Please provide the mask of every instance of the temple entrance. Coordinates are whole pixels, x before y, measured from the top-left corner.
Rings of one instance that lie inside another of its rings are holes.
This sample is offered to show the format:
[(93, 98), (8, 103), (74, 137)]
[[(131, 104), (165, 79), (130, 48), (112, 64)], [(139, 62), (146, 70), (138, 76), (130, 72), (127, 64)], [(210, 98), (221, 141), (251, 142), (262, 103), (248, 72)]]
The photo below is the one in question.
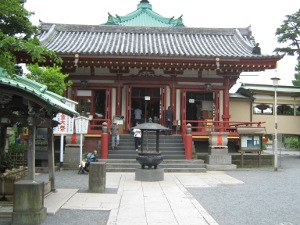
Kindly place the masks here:
[(98, 90), (90, 91), (92, 90), (85, 91), (87, 90), (81, 91), (81, 90), (77, 92), (78, 110), (79, 113), (83, 116), (89, 117), (91, 118), (102, 119), (109, 118), (109, 115), (106, 109), (108, 108), (107, 106), (109, 95), (105, 89), (101, 90), (102, 89)]
[(160, 123), (161, 107), (161, 99), (160, 88), (141, 88), (133, 87), (135, 88), (132, 88), (131, 103), (131, 107), (132, 111), (131, 113), (132, 117), (131, 119), (133, 127), (134, 125), (134, 110), (139, 107), (142, 111), (142, 122), (148, 122), (151, 117), (152, 122)]
[(214, 101), (214, 93), (212, 92), (187, 92), (186, 95), (186, 120), (200, 120), (213, 119), (215, 114), (214, 110), (215, 106)]

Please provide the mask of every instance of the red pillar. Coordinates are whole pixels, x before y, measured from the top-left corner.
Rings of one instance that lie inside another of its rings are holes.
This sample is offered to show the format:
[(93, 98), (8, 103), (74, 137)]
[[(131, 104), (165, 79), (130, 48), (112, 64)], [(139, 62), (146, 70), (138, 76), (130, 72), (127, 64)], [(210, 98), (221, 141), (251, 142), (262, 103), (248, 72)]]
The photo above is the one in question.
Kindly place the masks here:
[(224, 128), (228, 127), (229, 125), (228, 120), (229, 122), (230, 117), (229, 110), (229, 79), (227, 78), (225, 78), (224, 85), (223, 102), (223, 113), (222, 118), (224, 122)]
[(172, 81), (170, 85), (170, 105), (173, 111), (174, 115), (174, 121), (176, 118), (176, 91), (175, 86), (176, 82), (175, 78), (176, 80), (176, 76), (173, 75), (172, 77)]
[(71, 136), (71, 144), (76, 144), (77, 142), (77, 138), (75, 133), (74, 132)]
[(187, 160), (191, 160), (192, 158), (192, 139), (191, 128), (191, 124), (187, 124), (187, 129), (185, 137), (185, 155)]
[(107, 131), (107, 123), (105, 122), (104, 121), (102, 129), (101, 142), (101, 159), (107, 159), (108, 157), (108, 149), (109, 139), (109, 135)]
[(120, 115), (121, 116), (122, 100), (122, 95), (121, 91), (122, 93), (122, 87), (121, 89), (120, 84), (117, 88), (117, 94), (116, 92), (117, 96), (117, 100), (116, 105), (117, 103), (116, 108), (116, 115)]

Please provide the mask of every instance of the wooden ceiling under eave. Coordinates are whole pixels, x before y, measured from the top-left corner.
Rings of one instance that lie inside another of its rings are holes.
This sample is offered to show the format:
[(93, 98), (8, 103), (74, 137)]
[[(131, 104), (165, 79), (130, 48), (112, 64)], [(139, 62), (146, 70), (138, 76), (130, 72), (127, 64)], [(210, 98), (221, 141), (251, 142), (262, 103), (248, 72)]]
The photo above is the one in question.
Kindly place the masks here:
[[(252, 59), (219, 58), (181, 58), (163, 57), (165, 58), (157, 57), (138, 57), (121, 56), (111, 57), (91, 56), (81, 55), (76, 57), (75, 55), (58, 55), (63, 59), (62, 70), (67, 73), (75, 71), (76, 67), (105, 68), (109, 68), (112, 73), (126, 71), (130, 69), (135, 68), (146, 70), (162, 69), (167, 74), (182, 74), (184, 70), (198, 70), (200, 74), (203, 71), (212, 71), (216, 70), (218, 75), (235, 75), (244, 72), (256, 72), (263, 71), (266, 69), (275, 69), (278, 57), (263, 59), (256, 58)], [(31, 59), (24, 54), (18, 54), (15, 60), (19, 63), (33, 63)], [(53, 61), (49, 59), (40, 65), (49, 66), (53, 65)]]

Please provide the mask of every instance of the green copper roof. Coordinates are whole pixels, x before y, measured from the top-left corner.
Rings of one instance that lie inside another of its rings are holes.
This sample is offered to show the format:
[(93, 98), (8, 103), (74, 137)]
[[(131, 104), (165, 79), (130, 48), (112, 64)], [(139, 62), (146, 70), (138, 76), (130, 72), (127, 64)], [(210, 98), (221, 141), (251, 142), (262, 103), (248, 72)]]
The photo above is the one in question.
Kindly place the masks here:
[(48, 109), (53, 111), (53, 112), (57, 113), (61, 112), (72, 117), (80, 114), (71, 108), (65, 103), (77, 104), (78, 103), (69, 99), (56, 94), (52, 92), (47, 90), (47, 86), (41, 84), (35, 81), (29, 79), (23, 76), (19, 76), (17, 75), (13, 76), (9, 76), (4, 69), (0, 67), (0, 83), (1, 93), (4, 94), (6, 89), (14, 90), (20, 94), (21, 92), (23, 97), (27, 95), (35, 96), (39, 101), (44, 103), (42, 104), (48, 106)]
[(125, 16), (119, 16), (117, 14), (114, 18), (109, 12), (108, 17), (108, 21), (104, 24), (102, 25), (110, 25), (131, 26), (135, 26), (156, 27), (184, 27), (184, 24), (182, 22), (182, 16), (176, 19), (172, 18), (168, 18), (164, 17), (153, 11), (152, 10), (152, 5), (147, 1), (149, 0), (142, 0), (138, 5), (136, 10), (130, 13)]

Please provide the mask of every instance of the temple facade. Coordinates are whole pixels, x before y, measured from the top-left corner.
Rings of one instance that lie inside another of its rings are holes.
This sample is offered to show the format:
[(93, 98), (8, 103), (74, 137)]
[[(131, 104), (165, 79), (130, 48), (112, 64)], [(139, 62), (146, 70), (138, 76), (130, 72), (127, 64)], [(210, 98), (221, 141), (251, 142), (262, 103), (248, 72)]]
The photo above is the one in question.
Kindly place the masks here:
[[(113, 16), (108, 13), (108, 20), (100, 25), (73, 25), (69, 24), (41, 23), (39, 39), (41, 44), (47, 48), (56, 52), (63, 60), (62, 68), (64, 73), (68, 73), (73, 85), (66, 93), (66, 97), (78, 102), (77, 112), (90, 118), (89, 132), (86, 137), (101, 137), (101, 128), (103, 122), (111, 123), (114, 119), (118, 121), (121, 133), (127, 133), (134, 124), (134, 111), (138, 106), (143, 111), (142, 120), (165, 124), (165, 111), (169, 105), (174, 113), (174, 129), (180, 133), (188, 122), (192, 125), (193, 136), (197, 137), (196, 141), (207, 141), (207, 136), (211, 130), (205, 129), (205, 125), (209, 124), (214, 126), (215, 130), (228, 131), (233, 139), (239, 135), (232, 128), (230, 123), (233, 119), (230, 114), (229, 93), (230, 88), (234, 85), (242, 72), (257, 72), (275, 68), (277, 61), (282, 58), (277, 55), (262, 55), (260, 50), (252, 35), (250, 27), (240, 28), (190, 28), (185, 25), (182, 17), (174, 18), (165, 18), (152, 10), (152, 6), (147, 0), (143, 0), (138, 3), (136, 10), (124, 16)], [(31, 60), (25, 56), (19, 56), (18, 61), (23, 63)], [(47, 61), (44, 65), (51, 65), (52, 61)]]

